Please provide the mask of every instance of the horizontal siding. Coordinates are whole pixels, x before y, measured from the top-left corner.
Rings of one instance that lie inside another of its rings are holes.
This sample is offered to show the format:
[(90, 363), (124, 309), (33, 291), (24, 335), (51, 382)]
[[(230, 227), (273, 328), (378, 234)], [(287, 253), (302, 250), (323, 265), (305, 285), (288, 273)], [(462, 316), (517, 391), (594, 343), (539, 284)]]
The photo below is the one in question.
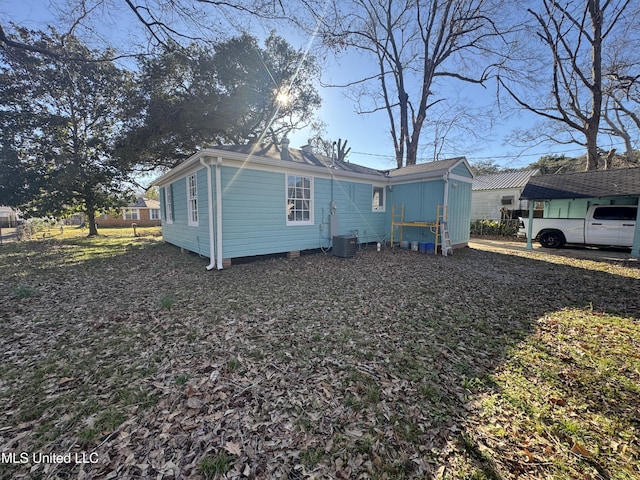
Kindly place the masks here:
[(480, 191), (473, 191), (472, 196), (471, 219), (476, 220), (480, 219), (501, 220), (501, 209), (503, 206), (501, 202), (503, 196), (514, 196), (514, 204), (506, 207), (509, 209), (528, 209), (528, 201), (519, 199), (522, 189), (515, 189), (486, 190)]
[[(314, 225), (286, 225), (286, 174), (280, 173), (222, 167), (223, 194), (223, 257), (229, 258), (331, 247), (331, 235), (357, 232), (360, 242), (382, 241), (385, 236), (385, 212), (372, 212), (372, 183), (347, 182), (314, 177), (313, 197)], [(336, 203), (340, 232), (330, 232), (329, 221), (332, 198)]]
[[(223, 198), (222, 202), (223, 220), (223, 244), (222, 253), (224, 258), (232, 258), (318, 248), (320, 231), (318, 225), (286, 226), (286, 177), (284, 173), (255, 170), (246, 168), (242, 169), (222, 166)], [(313, 216), (317, 216), (316, 210)]]
[[(313, 195), (314, 221), (312, 225), (288, 226), (286, 222), (286, 173), (222, 166), (220, 170), (222, 186), (222, 258), (232, 258), (330, 247), (332, 235), (356, 233), (361, 243), (384, 241), (390, 239), (391, 205), (405, 206), (405, 221), (436, 221), (437, 206), (443, 202), (444, 184), (442, 179), (396, 185), (390, 190), (385, 187), (385, 211), (372, 211), (372, 183), (322, 178), (314, 178)], [(207, 178), (207, 169), (201, 168), (197, 171), (199, 202), (199, 225), (191, 228), (187, 221), (187, 193), (186, 176), (172, 182), (174, 222), (170, 224), (166, 223), (164, 190), (170, 184), (162, 185), (160, 198), (163, 220), (163, 239), (168, 242), (209, 258)], [(459, 188), (450, 190), (450, 227), (453, 243), (468, 241), (470, 211), (471, 185), (460, 182)], [(423, 228), (404, 228), (404, 240), (426, 242), (434, 240), (433, 232)], [(338, 232), (330, 232), (329, 225), (332, 201), (335, 203), (339, 226)], [(215, 182), (212, 182), (214, 203), (215, 210)]]
[[(356, 234), (360, 243), (380, 242), (384, 241), (386, 233), (386, 215), (384, 211), (372, 211), (372, 205), (373, 185), (369, 183), (363, 183), (323, 179), (316, 179), (316, 185), (320, 187), (316, 189), (316, 211), (320, 213), (320, 218), (323, 223), (322, 236), (323, 246), (329, 246), (330, 237), (337, 235)], [(330, 232), (329, 225), (329, 219), (332, 197), (336, 204), (336, 214), (338, 218), (339, 226), (339, 232)]]
[[(163, 239), (167, 242), (209, 258), (208, 212), (207, 183), (207, 171), (203, 168), (196, 171), (198, 195), (198, 226), (189, 226), (187, 214), (187, 195), (186, 176), (171, 183), (173, 194), (173, 213), (174, 219), (173, 224), (168, 224), (164, 218), (162, 224)], [(164, 208), (164, 198), (161, 198), (162, 205)]]

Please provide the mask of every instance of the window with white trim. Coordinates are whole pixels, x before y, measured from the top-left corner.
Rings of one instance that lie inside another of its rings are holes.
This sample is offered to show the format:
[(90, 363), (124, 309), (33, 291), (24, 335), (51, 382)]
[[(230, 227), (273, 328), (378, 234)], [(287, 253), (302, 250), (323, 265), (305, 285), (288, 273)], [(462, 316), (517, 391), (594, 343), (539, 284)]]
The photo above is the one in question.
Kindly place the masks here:
[(188, 221), (188, 225), (193, 226), (198, 226), (198, 211), (197, 188), (197, 177), (195, 172), (187, 177), (187, 195), (188, 203), (187, 207)]
[(165, 205), (164, 203), (165, 211), (165, 220), (167, 224), (172, 224), (174, 219), (173, 214), (173, 202), (172, 189), (172, 185), (168, 185), (164, 190), (165, 194)]
[(124, 208), (123, 211), (123, 219), (126, 220), (138, 220), (140, 219), (139, 210), (140, 209), (134, 208)]
[(287, 175), (286, 225), (312, 225), (314, 221), (313, 214), (313, 178), (305, 176)]
[(159, 220), (160, 218), (160, 209), (150, 209), (150, 219), (153, 220)]
[(372, 189), (372, 211), (377, 212), (385, 212), (385, 187), (373, 186)]

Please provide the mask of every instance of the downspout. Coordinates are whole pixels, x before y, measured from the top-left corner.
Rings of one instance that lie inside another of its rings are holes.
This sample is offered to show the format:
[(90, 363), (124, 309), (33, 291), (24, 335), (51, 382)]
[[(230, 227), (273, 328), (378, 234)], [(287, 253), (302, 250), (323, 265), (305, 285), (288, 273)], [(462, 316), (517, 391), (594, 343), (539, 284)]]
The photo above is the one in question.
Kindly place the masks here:
[(222, 246), (223, 242), (222, 238), (222, 198), (221, 177), (222, 157), (217, 157), (216, 172), (216, 228), (217, 258), (217, 270), (223, 270), (223, 257)]
[(214, 260), (215, 245), (214, 236), (214, 223), (213, 205), (212, 182), (211, 162), (207, 162), (204, 158), (200, 158), (200, 162), (207, 170), (207, 182), (208, 204), (209, 250), (210, 248), (210, 262), (206, 269), (211, 270), (215, 267)]

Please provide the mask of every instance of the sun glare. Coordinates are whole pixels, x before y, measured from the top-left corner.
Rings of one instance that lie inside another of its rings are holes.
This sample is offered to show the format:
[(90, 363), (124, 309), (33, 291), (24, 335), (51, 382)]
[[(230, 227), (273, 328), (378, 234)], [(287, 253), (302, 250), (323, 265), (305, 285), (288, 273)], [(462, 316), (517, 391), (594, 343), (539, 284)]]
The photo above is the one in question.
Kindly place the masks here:
[(286, 106), (290, 103), (291, 99), (289, 93), (283, 90), (276, 91), (276, 95), (275, 99), (277, 103), (281, 106)]

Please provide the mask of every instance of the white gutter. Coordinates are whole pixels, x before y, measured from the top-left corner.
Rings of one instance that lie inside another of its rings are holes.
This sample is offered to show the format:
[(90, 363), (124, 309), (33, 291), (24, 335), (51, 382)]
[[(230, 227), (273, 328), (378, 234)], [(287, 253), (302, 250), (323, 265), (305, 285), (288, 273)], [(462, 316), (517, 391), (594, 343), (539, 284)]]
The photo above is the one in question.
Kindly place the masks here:
[(221, 177), (222, 157), (217, 157), (216, 171), (216, 229), (217, 259), (217, 270), (223, 270), (222, 233), (222, 198)]
[(207, 184), (208, 206), (209, 241), (210, 257), (210, 262), (206, 269), (211, 270), (215, 267), (214, 260), (215, 245), (214, 240), (214, 228), (213, 221), (214, 223), (213, 206), (212, 181), (211, 162), (207, 162), (202, 156), (199, 161), (207, 169)]

